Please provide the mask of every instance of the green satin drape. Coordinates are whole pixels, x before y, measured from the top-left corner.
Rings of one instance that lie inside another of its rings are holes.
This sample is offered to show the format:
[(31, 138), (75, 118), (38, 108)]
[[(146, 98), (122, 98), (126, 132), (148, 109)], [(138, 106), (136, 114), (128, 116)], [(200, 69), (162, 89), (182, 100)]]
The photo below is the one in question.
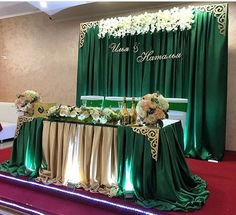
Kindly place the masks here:
[[(79, 105), (81, 95), (94, 95), (92, 94), (108, 96), (141, 96), (147, 93), (153, 92), (159, 89), (165, 96), (180, 97), (187, 97), (188, 80), (190, 78), (184, 74), (189, 66), (188, 52), (190, 47), (190, 31), (181, 31), (150, 33), (144, 35), (128, 36), (122, 38), (106, 37), (100, 40), (97, 35), (99, 30), (98, 27), (95, 28), (88, 29), (84, 44), (79, 53), (78, 75), (77, 94), (77, 102)], [(154, 50), (156, 54), (173, 54), (182, 53), (183, 55), (181, 59), (169, 60), (162, 60), (154, 62), (146, 61), (139, 63), (135, 59), (143, 53), (143, 51)], [(111, 43), (120, 44), (121, 47), (130, 47), (130, 51), (127, 53), (112, 53), (109, 47)], [(132, 47), (134, 47), (136, 43), (140, 43), (138, 52), (134, 53)]]
[(38, 175), (38, 171), (42, 161), (42, 139), (43, 119), (39, 118), (34, 120), (30, 122), (26, 122), (21, 126), (20, 131), (18, 137), (14, 139), (12, 151), (11, 160), (5, 162), (0, 164), (0, 171), (8, 172), (13, 175), (24, 176), (29, 176), (33, 177)]
[(121, 188), (125, 188), (127, 183), (129, 183), (128, 177), (130, 177), (130, 184), (133, 184), (133, 189), (137, 202), (142, 205), (149, 208), (156, 208), (161, 210), (188, 211), (199, 209), (205, 202), (209, 193), (206, 189), (206, 182), (197, 176), (192, 176), (185, 161), (181, 146), (183, 143), (183, 136), (177, 132), (181, 130), (181, 123), (179, 122), (165, 127), (160, 130), (158, 157), (157, 161), (154, 160), (151, 155), (151, 151), (150, 142), (147, 137), (133, 132), (132, 128), (118, 127), (118, 182)]
[(188, 94), (189, 104), (187, 113), (187, 117), (185, 135), (185, 142), (186, 144), (185, 153), (190, 156), (195, 157), (199, 157), (203, 159), (214, 159), (219, 160), (223, 158), (225, 145), (226, 123), (227, 84), (227, 59), (228, 55), (227, 42), (227, 25), (225, 35), (220, 34), (218, 29), (219, 25), (213, 13), (208, 13), (198, 13), (196, 18), (194, 27), (191, 31), (191, 40), (189, 56), (190, 61), (189, 76), (189, 85)]
[[(79, 51), (77, 86), (77, 105), (80, 105), (80, 95), (87, 95), (118, 96), (139, 96), (159, 90), (166, 97), (180, 97), (189, 99), (184, 137), (185, 143), (184, 151), (187, 156), (205, 159), (214, 159), (219, 160), (223, 158), (225, 143), (226, 111), (227, 83), (227, 22), (225, 35), (220, 34), (218, 27), (219, 23), (213, 13), (203, 12), (196, 12), (194, 22), (190, 31), (158, 32), (152, 34), (148, 33), (144, 35), (126, 36), (122, 38), (106, 37), (102, 39), (97, 38), (98, 27), (88, 29), (83, 46)], [(180, 59), (169, 60), (147, 61), (139, 63), (135, 60), (143, 51), (154, 50), (155, 54), (172, 54), (183, 53)], [(120, 43), (120, 47), (130, 47), (129, 52), (118, 53), (112, 52), (109, 46), (112, 43)], [(135, 43), (139, 43), (139, 50), (136, 54), (132, 51)]]

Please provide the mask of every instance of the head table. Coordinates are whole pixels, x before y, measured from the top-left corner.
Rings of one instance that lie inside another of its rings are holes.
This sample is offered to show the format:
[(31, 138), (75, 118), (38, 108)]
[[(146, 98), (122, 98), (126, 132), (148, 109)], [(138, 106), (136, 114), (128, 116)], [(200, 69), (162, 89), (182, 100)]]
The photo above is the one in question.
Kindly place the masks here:
[(11, 160), (0, 164), (0, 171), (10, 172), (12, 175), (34, 177), (36, 181), (49, 184), (64, 185), (71, 183), (80, 188), (93, 192), (103, 193), (110, 196), (116, 196), (123, 197), (128, 193), (133, 193), (133, 198), (137, 203), (150, 208), (156, 208), (162, 210), (176, 210), (189, 211), (201, 208), (207, 198), (209, 193), (206, 189), (206, 182), (199, 177), (191, 174), (187, 165), (182, 151), (183, 145), (183, 131), (180, 121), (172, 121), (164, 120), (164, 127), (160, 129), (135, 126), (125, 126), (94, 124), (87, 124), (79, 122), (58, 121), (39, 118), (25, 117), (19, 117), (16, 137), (14, 140)]

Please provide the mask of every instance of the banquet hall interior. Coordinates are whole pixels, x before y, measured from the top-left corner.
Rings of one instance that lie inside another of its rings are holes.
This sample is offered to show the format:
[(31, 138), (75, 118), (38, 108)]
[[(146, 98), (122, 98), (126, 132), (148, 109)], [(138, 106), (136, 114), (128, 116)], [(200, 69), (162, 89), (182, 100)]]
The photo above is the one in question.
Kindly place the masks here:
[(227, 1), (78, 1), (0, 1), (0, 214), (11, 214), (82, 215), (140, 214), (181, 215), (185, 214), (204, 215), (213, 214), (232, 215), (236, 214), (234, 202), (236, 198), (236, 69), (236, 2)]

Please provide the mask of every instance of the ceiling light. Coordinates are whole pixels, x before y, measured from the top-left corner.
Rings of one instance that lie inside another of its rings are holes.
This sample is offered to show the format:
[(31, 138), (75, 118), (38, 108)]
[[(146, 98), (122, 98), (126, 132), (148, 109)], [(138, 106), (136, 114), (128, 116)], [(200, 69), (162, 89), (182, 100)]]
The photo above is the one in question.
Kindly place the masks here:
[(46, 1), (40, 1), (40, 7), (43, 8), (47, 8), (47, 6), (48, 6)]

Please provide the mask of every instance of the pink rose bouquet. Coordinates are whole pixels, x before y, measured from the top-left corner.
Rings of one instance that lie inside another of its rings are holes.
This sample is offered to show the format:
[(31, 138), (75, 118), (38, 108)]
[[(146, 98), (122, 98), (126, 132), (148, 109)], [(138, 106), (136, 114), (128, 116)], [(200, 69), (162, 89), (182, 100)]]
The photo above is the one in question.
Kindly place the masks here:
[(15, 105), (18, 111), (21, 112), (22, 112), (27, 115), (33, 115), (33, 103), (34, 103), (40, 100), (40, 97), (38, 93), (32, 90), (27, 90), (22, 93), (18, 95), (15, 101)]
[(138, 116), (138, 121), (146, 125), (154, 125), (156, 126), (158, 122), (160, 122), (167, 117), (167, 112), (169, 107), (169, 103), (168, 102), (161, 94), (157, 92), (158, 93), (148, 94), (146, 95), (142, 97), (142, 98), (138, 103), (136, 108)]

